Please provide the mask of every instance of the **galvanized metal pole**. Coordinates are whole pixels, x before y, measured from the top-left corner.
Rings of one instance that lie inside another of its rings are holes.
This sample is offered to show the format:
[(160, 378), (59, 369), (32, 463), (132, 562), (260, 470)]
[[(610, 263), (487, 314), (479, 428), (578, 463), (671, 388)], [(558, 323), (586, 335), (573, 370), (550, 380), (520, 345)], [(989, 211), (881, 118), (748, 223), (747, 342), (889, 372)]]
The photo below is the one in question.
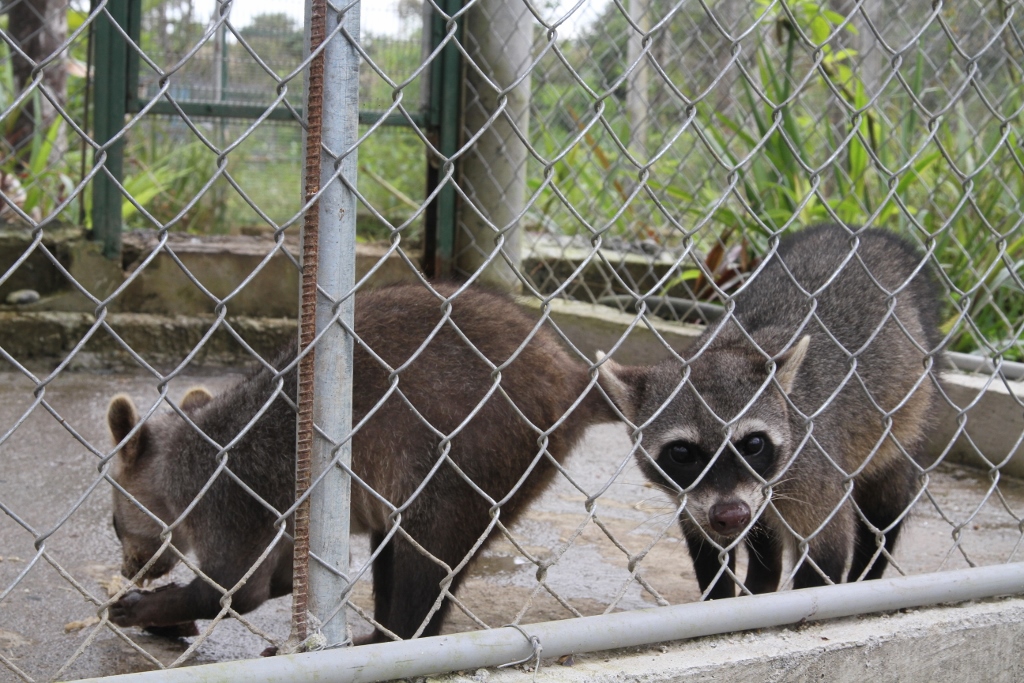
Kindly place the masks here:
[(629, 65), (635, 65), (629, 76), (626, 96), (630, 127), (630, 147), (632, 152), (640, 156), (641, 161), (646, 161), (649, 117), (651, 112), (649, 97), (649, 73), (646, 56), (641, 60), (644, 35), (650, 30), (651, 16), (649, 9), (649, 0), (629, 0), (629, 18), (639, 29), (630, 28), (627, 50), (627, 60)]
[[(313, 340), (309, 323), (314, 301), (317, 341), (300, 366), (297, 489), (300, 495), (312, 484), (307, 508), (296, 511), (295, 636), (305, 636), (307, 614), (312, 615), (311, 628), (319, 629), (329, 645), (346, 640), (345, 612), (339, 601), (348, 584), (344, 576), (348, 566), (350, 481), (339, 465), (351, 464), (351, 413), (353, 340), (337, 322), (352, 324), (354, 312), (356, 197), (343, 180), (355, 185), (357, 164), (359, 54), (352, 45), (359, 37), (359, 3), (355, 3), (340, 13), (333, 11), (325, 0), (311, 0), (307, 10), (310, 48), (323, 51), (309, 66), (307, 95), (308, 129), (306, 194), (318, 203), (309, 209), (303, 234), (303, 321), (300, 327), (301, 347), (307, 350)], [(323, 564), (309, 560), (315, 555)]]
[(485, 667), (525, 660), (535, 653), (530, 639), (536, 639), (544, 658), (634, 646), (818, 620), (1024, 593), (1024, 562), (797, 590), (524, 625), (521, 630), (503, 628), (297, 655), (207, 665), (95, 679), (93, 683), (209, 683), (228, 680), (250, 683), (367, 683)]
[[(328, 328), (316, 346), (314, 423), (330, 440), (316, 436), (313, 451), (313, 475), (328, 472), (311, 497), (310, 551), (339, 572), (348, 572), (350, 485), (348, 474), (332, 463), (336, 457), (343, 466), (351, 466), (351, 440), (336, 448), (351, 432), (352, 420), (353, 340), (339, 324), (330, 324), (336, 315), (351, 328), (354, 317), (354, 300), (357, 199), (341, 178), (355, 188), (357, 172), (358, 106), (360, 55), (345, 34), (332, 35), (340, 23), (353, 42), (359, 40), (360, 4), (356, 2), (340, 15), (328, 9), (326, 27), (327, 43), (324, 53), (323, 110), (320, 217), (321, 222), (319, 288), (332, 299), (317, 298), (317, 331)], [(346, 640), (345, 609), (332, 618), (348, 582), (326, 566), (311, 564), (309, 611), (322, 622), (321, 630), (329, 645)]]
[[(462, 184), (473, 207), (462, 201), (456, 226), (456, 271), (464, 275), (474, 274), (483, 267), (480, 280), (493, 287), (506, 290), (519, 290), (520, 282), (516, 274), (521, 258), (522, 229), (519, 222), (525, 209), (528, 150), (515, 131), (528, 138), (531, 83), (529, 72), (535, 20), (526, 3), (515, 0), (480, 0), (467, 13), (465, 47), (476, 68), (467, 67), (463, 122), (464, 138), (468, 139), (484, 130), (471, 151), (462, 158)], [(500, 109), (502, 113), (492, 122), (491, 117)], [(494, 253), (500, 244), (503, 255)]]

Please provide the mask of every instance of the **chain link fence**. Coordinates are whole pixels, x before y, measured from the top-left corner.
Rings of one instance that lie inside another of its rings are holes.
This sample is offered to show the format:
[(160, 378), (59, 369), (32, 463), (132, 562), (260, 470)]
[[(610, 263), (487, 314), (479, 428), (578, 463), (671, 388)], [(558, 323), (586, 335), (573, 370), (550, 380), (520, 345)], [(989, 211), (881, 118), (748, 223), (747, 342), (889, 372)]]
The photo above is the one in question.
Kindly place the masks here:
[(84, 678), (305, 650), (590, 616), (744, 594), (1019, 562), (1024, 532), (1024, 228), (1021, 130), (1024, 6), (1017, 2), (917, 3), (630, 0), (530, 3), (508, 0), (311, 3), (304, 19), (289, 4), (244, 7), (235, 3), (15, 0), (0, 15), (0, 99), (5, 139), (0, 167), (0, 394), (0, 679), (32, 681)]

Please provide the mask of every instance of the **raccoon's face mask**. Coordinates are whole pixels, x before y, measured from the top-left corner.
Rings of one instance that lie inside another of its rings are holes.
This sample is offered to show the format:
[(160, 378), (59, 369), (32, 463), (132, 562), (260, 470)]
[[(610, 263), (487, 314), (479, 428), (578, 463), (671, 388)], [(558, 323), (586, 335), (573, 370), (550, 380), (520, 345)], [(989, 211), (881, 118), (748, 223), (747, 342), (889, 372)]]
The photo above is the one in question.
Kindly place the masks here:
[(791, 391), (810, 340), (805, 336), (788, 352), (777, 358), (774, 377), (766, 368), (763, 355), (741, 347), (725, 346), (713, 347), (686, 368), (673, 361), (650, 367), (623, 367), (605, 358), (601, 370), (602, 386), (632, 423), (642, 429), (643, 452), (638, 455), (640, 467), (650, 480), (687, 495), (689, 509), (700, 525), (724, 538), (742, 531), (765, 505), (765, 482), (779, 475), (792, 450), (786, 395)]
[(785, 422), (781, 426), (753, 416), (764, 411), (764, 405), (756, 404), (749, 415), (735, 423), (735, 431), (724, 438), (721, 429), (712, 429), (694, 434), (693, 438), (678, 438), (657, 446), (651, 455), (655, 457), (654, 463), (642, 468), (651, 480), (670, 479), (669, 487), (685, 491), (686, 511), (683, 515), (684, 525), (694, 522), (720, 542), (728, 542), (744, 532), (763, 512), (768, 501), (766, 482), (776, 478), (785, 463), (789, 440)]
[(734, 488), (737, 483), (748, 478), (765, 479), (776, 460), (776, 440), (765, 431), (755, 430), (722, 444), (705, 444), (700, 440), (677, 439), (660, 446), (652, 453), (659, 468), (681, 489), (688, 490), (696, 484), (702, 487), (723, 490)]

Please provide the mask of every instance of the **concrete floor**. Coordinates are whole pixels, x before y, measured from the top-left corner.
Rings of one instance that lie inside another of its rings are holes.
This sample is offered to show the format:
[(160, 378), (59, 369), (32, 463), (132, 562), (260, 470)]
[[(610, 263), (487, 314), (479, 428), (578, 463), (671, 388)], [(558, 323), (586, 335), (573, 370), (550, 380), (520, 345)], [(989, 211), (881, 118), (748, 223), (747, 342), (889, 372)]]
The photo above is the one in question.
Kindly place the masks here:
[[(124, 639), (109, 628), (88, 623), (98, 610), (83, 594), (106, 600), (105, 584), (118, 574), (121, 553), (110, 522), (110, 492), (97, 473), (98, 458), (85, 443), (105, 451), (109, 442), (104, 417), (108, 398), (122, 391), (147, 406), (158, 396), (153, 378), (140, 374), (64, 373), (46, 387), (44, 396), (52, 412), (42, 405), (33, 406), (35, 385), (21, 374), (3, 372), (0, 381), (0, 680), (65, 680), (146, 670), (176, 660), (197, 640), (166, 640), (126, 628)], [(536, 568), (503, 538), (490, 546), (459, 594), (466, 612), (457, 611), (446, 630), (455, 631), (506, 624), (518, 618), (531, 622), (692, 600), (699, 597), (689, 560), (668, 506), (646, 485), (629, 459), (629, 441), (621, 427), (595, 427), (568, 466), (576, 486), (562, 478), (512, 530), (527, 552), (538, 558), (561, 555), (539, 583)], [(942, 466), (933, 475), (928, 490), (915, 507), (896, 560), (907, 574), (1023, 560), (1021, 519), (1024, 515), (1024, 484), (1004, 477), (995, 488), (987, 477), (962, 467)], [(246, 618), (253, 630), (234, 620), (199, 624), (205, 636), (188, 658), (190, 665), (255, 656), (269, 643), (288, 636), (290, 600), (286, 597), (265, 604)], [(171, 397), (178, 397), (198, 382), (217, 392), (235, 379), (231, 374), (182, 377), (171, 384)], [(597, 492), (612, 480), (589, 519), (583, 504), (586, 496)], [(358, 588), (355, 601), (365, 609), (371, 608), (369, 584)], [(651, 547), (637, 569), (637, 580), (629, 570), (630, 558)], [(356, 634), (368, 628), (355, 614), (351, 619)], [(365, 559), (365, 543), (360, 543), (352, 561)], [(188, 580), (187, 570), (179, 568), (176, 578)]]

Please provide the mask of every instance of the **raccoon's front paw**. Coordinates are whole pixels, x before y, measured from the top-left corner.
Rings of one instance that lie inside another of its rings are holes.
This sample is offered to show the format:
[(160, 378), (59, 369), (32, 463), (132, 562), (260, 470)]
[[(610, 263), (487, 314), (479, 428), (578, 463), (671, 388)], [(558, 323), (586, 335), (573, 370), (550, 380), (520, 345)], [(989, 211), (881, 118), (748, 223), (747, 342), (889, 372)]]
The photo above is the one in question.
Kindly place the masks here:
[(171, 583), (146, 592), (134, 588), (108, 608), (110, 622), (122, 627), (136, 626), (149, 630), (155, 634), (173, 637), (183, 637), (197, 634), (197, 628), (192, 621), (179, 622), (172, 618), (168, 620), (168, 599), (181, 590), (179, 585)]
[(136, 608), (139, 602), (144, 600), (145, 593), (138, 590), (131, 590), (108, 608), (109, 620), (116, 625), (123, 627), (141, 625), (137, 619)]

